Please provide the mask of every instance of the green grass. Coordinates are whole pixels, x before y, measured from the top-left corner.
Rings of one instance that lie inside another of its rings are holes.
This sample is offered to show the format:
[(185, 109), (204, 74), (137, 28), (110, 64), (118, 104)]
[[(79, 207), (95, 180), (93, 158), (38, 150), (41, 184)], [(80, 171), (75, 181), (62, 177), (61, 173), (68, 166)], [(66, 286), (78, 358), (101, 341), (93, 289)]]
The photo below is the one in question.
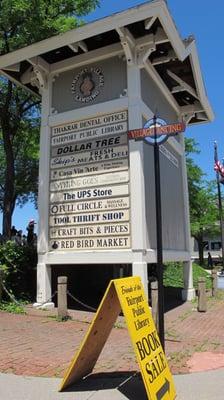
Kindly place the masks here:
[[(183, 283), (183, 264), (181, 263), (170, 262), (170, 263), (165, 264), (164, 273), (164, 286), (166, 287), (170, 287), (183, 288), (184, 284)], [(211, 277), (203, 268), (198, 265), (193, 263), (193, 282), (194, 288), (196, 288), (197, 290), (198, 284), (198, 280), (201, 276), (206, 278), (206, 287), (207, 289), (211, 288)]]
[(212, 287), (211, 275), (200, 266), (197, 264), (193, 264), (193, 283), (195, 288), (199, 287), (198, 286), (198, 279), (201, 277), (205, 277), (206, 279), (206, 288), (209, 289)]
[(4, 311), (9, 313), (20, 314), (26, 314), (25, 310), (24, 309), (24, 303), (21, 303), (21, 305), (13, 303), (14, 302), (4, 302), (4, 301), (0, 303), (0, 311)]

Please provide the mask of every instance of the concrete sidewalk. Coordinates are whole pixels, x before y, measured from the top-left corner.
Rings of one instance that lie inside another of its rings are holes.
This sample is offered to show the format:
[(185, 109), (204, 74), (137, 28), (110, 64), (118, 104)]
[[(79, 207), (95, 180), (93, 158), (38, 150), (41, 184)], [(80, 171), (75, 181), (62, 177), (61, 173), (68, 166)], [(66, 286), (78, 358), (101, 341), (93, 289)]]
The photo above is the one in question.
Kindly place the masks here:
[[(94, 374), (80, 383), (72, 386), (65, 392), (59, 393), (58, 390), (61, 380), (57, 378), (43, 378), (20, 376), (9, 374), (0, 374), (0, 399), (5, 400), (98, 400), (147, 400), (147, 398), (143, 384), (139, 375), (133, 377), (127, 373), (105, 374)], [(224, 396), (224, 369), (210, 371), (183, 375), (174, 376), (175, 385), (177, 393), (177, 400), (223, 400)]]

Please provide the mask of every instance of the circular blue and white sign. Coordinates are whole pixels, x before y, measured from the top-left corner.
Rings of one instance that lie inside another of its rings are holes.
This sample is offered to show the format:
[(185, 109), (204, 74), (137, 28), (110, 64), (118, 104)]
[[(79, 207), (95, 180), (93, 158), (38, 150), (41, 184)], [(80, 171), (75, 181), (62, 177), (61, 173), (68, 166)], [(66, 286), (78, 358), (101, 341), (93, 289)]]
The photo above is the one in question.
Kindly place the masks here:
[[(144, 139), (144, 140), (146, 143), (154, 145), (156, 143), (160, 144), (166, 141), (168, 137), (168, 135), (164, 134), (157, 134), (155, 135), (146, 136)], [(144, 126), (144, 128), (155, 128), (155, 119), (153, 118), (146, 122), (146, 123)], [(156, 118), (156, 128), (159, 127), (167, 125), (166, 121), (160, 118)], [(156, 129), (155, 130), (156, 132)]]

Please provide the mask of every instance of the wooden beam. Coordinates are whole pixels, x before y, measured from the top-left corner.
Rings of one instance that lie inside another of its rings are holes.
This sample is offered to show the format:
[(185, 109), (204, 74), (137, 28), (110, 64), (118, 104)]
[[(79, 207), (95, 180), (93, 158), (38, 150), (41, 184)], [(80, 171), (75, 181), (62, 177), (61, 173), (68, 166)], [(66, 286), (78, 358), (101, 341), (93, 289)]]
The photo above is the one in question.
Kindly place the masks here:
[(169, 76), (174, 80), (189, 93), (194, 97), (197, 99), (199, 99), (199, 98), (195, 90), (188, 84), (174, 73), (171, 71), (167, 69), (166, 71)]
[(124, 52), (120, 43), (117, 43), (112, 45), (85, 53), (80, 55), (75, 56), (65, 60), (60, 61), (51, 65), (50, 66), (50, 72), (54, 74), (55, 74), (74, 68), (72, 69), (77, 68), (84, 65), (92, 63), (95, 61), (99, 62), (102, 60), (124, 54)]
[(152, 62), (152, 65), (157, 65), (167, 63), (171, 61), (172, 60), (178, 59), (177, 58), (177, 57), (174, 51), (172, 50), (170, 50), (166, 56), (165, 54), (165, 56), (161, 54), (161, 56), (159, 57), (154, 58)]
[(203, 107), (199, 101), (198, 101), (193, 104), (184, 106), (181, 107), (181, 113), (182, 115), (189, 114), (197, 112), (204, 112), (204, 108)]
[(149, 30), (155, 21), (156, 20), (156, 16), (146, 19), (144, 23), (146, 31), (147, 30)]
[(133, 65), (135, 61), (135, 50), (136, 42), (133, 36), (127, 28), (121, 27), (123, 28), (117, 28), (116, 30), (120, 37), (120, 41), (124, 51), (128, 65)]
[[(170, 41), (169, 39), (162, 28), (158, 28), (156, 33), (157, 34), (153, 35), (153, 40), (157, 46), (158, 43), (159, 44), (166, 43)], [(148, 34), (140, 38), (136, 39), (136, 47), (138, 48), (144, 46), (146, 46), (151, 43), (152, 38), (152, 34)]]
[(37, 66), (41, 68), (44, 72), (48, 74), (50, 71), (50, 66), (42, 57), (38, 56), (39, 57), (33, 57), (26, 60), (33, 66)]
[(78, 41), (80, 42), (71, 43), (73, 44), (68, 44), (68, 47), (76, 53), (77, 53), (79, 48), (81, 48), (84, 52), (88, 52), (88, 48), (85, 42), (83, 41)]
[(5, 68), (7, 71), (18, 72), (20, 71), (20, 63), (15, 63), (17, 64), (14, 64), (10, 66), (9, 66), (6, 68)]
[(148, 60), (147, 60), (144, 65), (146, 70), (153, 79), (164, 95), (164, 96), (168, 101), (179, 117), (180, 113), (180, 107), (174, 98), (166, 85), (158, 73)]
[(21, 82), (26, 85), (27, 84), (31, 82), (31, 78), (32, 78), (34, 74), (33, 71), (33, 67), (31, 66), (21, 75), (20, 80)]
[(26, 86), (21, 82), (14, 78), (4, 70), (0, 70), (0, 75), (4, 76), (11, 81), (16, 85), (23, 88), (24, 89), (29, 92), (33, 95), (35, 95), (39, 97), (40, 97), (40, 94), (35, 91), (31, 89)]

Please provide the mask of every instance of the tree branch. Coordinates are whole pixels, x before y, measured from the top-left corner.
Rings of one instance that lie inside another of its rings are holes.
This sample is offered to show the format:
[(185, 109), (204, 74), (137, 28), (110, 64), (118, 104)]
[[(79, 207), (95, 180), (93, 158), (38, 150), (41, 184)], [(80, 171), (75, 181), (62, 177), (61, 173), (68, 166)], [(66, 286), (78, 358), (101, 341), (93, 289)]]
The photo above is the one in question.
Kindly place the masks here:
[(35, 102), (29, 105), (25, 108), (23, 110), (20, 115), (22, 116), (23, 115), (30, 109), (35, 106), (41, 103), (39, 102), (41, 101), (36, 101), (38, 102)]

